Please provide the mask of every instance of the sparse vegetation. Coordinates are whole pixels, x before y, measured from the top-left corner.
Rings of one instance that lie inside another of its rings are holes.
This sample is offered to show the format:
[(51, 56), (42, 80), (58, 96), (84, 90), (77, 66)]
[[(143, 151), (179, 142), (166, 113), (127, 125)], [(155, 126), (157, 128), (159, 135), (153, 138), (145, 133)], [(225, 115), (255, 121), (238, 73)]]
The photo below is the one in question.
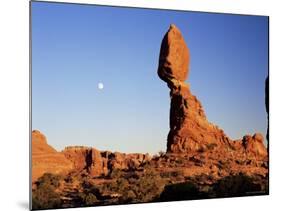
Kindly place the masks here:
[(61, 207), (62, 202), (60, 198), (60, 196), (56, 191), (56, 190), (60, 185), (61, 180), (62, 178), (61, 176), (47, 173), (48, 174), (44, 174), (41, 178), (39, 178), (37, 183), (36, 184), (36, 188), (32, 193), (32, 208), (35, 209), (44, 209), (57, 208)]
[(165, 154), (165, 152), (163, 151), (159, 151), (158, 153), (159, 157), (163, 157)]
[(118, 169), (113, 169), (113, 170), (110, 174), (110, 178), (114, 179), (119, 178), (121, 177), (123, 173), (122, 170)]
[(124, 173), (123, 177), (115, 179), (115, 182), (105, 184), (101, 187), (102, 191), (107, 192), (115, 193), (121, 196), (119, 198), (119, 203), (124, 203), (135, 202), (133, 203), (142, 202), (148, 202), (153, 200), (160, 195), (163, 189), (164, 185), (164, 181), (156, 171), (152, 168), (146, 168), (142, 173), (132, 172), (128, 172)]
[(206, 146), (208, 150), (212, 150), (216, 148), (217, 146), (217, 144), (215, 143), (209, 143), (211, 144), (207, 144)]
[(94, 205), (99, 201), (96, 196), (92, 193), (79, 193), (78, 196), (82, 203), (80, 204), (84, 204), (86, 206), (90, 206)]
[[(220, 197), (227, 197), (262, 194), (268, 193), (267, 178), (262, 176), (251, 177), (241, 174), (225, 177), (217, 181), (213, 175), (203, 174), (192, 176), (184, 176), (184, 171), (180, 168), (161, 172), (149, 165), (145, 165), (144, 169), (140, 171), (126, 170), (120, 170), (116, 169), (112, 171), (109, 177), (104, 177), (104, 181), (100, 184), (96, 183), (94, 178), (87, 175), (75, 178), (70, 176), (64, 177), (52, 174), (44, 174), (36, 183), (36, 187), (33, 191), (33, 209), (37, 209), (58, 208), (63, 206), (60, 189), (65, 187), (66, 182), (68, 186), (79, 178), (78, 188), (76, 187), (77, 192), (72, 192), (70, 203), (74, 206), (90, 206), (110, 204), (138, 203), (142, 202), (164, 201), (187, 200)], [(192, 157), (187, 161), (196, 163), (197, 159)], [(220, 165), (228, 164), (221, 160)]]
[(81, 187), (80, 187), (82, 192), (79, 192), (78, 195), (77, 199), (78, 203), (82, 206), (92, 206), (98, 204), (101, 198), (102, 198), (101, 193), (98, 187), (90, 181), (88, 177), (85, 177), (81, 182)]
[(52, 186), (53, 188), (57, 188), (59, 187), (61, 182), (63, 178), (61, 175), (58, 175), (49, 173), (45, 173), (42, 177), (40, 177), (36, 183), (37, 186), (39, 187), (45, 185), (43, 186), (49, 185), (47, 186)]

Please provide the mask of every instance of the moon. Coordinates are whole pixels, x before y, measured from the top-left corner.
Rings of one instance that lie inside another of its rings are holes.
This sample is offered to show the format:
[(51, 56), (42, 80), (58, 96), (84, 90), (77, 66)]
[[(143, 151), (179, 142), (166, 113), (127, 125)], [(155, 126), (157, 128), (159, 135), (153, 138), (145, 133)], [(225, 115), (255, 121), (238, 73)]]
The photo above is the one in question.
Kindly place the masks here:
[(98, 89), (101, 90), (104, 88), (104, 84), (101, 82), (99, 82), (98, 85)]

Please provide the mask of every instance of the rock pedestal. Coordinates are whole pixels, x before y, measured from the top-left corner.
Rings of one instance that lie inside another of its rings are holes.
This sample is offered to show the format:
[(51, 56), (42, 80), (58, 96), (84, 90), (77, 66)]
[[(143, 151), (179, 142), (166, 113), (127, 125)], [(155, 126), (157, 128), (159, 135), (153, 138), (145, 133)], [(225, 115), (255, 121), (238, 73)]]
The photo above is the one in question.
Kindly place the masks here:
[(168, 31), (163, 38), (160, 51), (158, 73), (159, 77), (166, 82), (170, 90), (171, 105), (170, 108), (170, 129), (167, 140), (167, 153), (174, 153), (201, 152), (208, 150), (216, 150), (222, 153), (228, 151), (225, 149), (237, 149), (256, 154), (265, 156), (266, 149), (263, 143), (263, 137), (259, 134), (247, 139), (245, 137), (241, 140), (237, 142), (231, 141), (229, 137), (225, 134), (223, 130), (208, 121), (200, 101), (192, 94), (188, 83), (185, 83), (189, 70), (189, 62), (190, 60), (189, 51), (182, 35), (178, 28), (174, 25), (171, 25)]

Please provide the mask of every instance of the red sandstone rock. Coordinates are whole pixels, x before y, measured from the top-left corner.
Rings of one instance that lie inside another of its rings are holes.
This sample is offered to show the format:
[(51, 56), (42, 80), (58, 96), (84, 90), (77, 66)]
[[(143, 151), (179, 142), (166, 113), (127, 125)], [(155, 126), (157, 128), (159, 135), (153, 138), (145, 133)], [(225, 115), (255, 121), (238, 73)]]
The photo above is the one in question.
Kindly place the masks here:
[(86, 170), (91, 176), (95, 177), (103, 175), (107, 175), (115, 169), (137, 169), (143, 164), (147, 162), (152, 158), (147, 154), (134, 153), (128, 154), (118, 152), (100, 151), (94, 148), (90, 147), (78, 147), (72, 146), (70, 147), (66, 147), (62, 152), (66, 157), (68, 159), (72, 162), (74, 167), (73, 170), (77, 172)]
[(253, 153), (256, 155), (263, 156), (267, 155), (266, 150), (263, 144), (263, 139), (261, 135), (257, 134), (252, 137), (244, 137), (243, 140), (236, 142), (231, 141), (224, 132), (223, 130), (209, 122), (208, 121), (202, 106), (200, 102), (190, 91), (189, 85), (184, 82), (185, 81), (189, 63), (189, 54), (184, 40), (179, 30), (172, 24), (162, 41), (160, 53), (158, 72), (159, 77), (167, 83), (170, 90), (171, 103), (170, 112), (170, 130), (168, 135), (167, 148), (167, 152), (172, 153), (185, 153), (209, 151), (218, 153), (223, 156), (230, 153), (236, 153), (232, 150), (236, 150), (238, 155), (246, 150), (246, 153)]
[(74, 168), (76, 171), (80, 171), (88, 168), (91, 164), (92, 150), (90, 147), (76, 146), (69, 146), (71, 147), (66, 147), (62, 152), (68, 160), (70, 160), (73, 164)]
[(91, 147), (75, 146), (66, 147), (62, 152), (57, 152), (54, 148), (47, 144), (46, 138), (40, 131), (36, 130), (32, 132), (32, 182), (36, 181), (39, 177), (46, 173), (65, 174), (71, 171), (78, 172), (88, 172), (90, 176), (96, 177), (104, 175), (107, 175), (115, 169), (135, 169), (139, 168), (143, 164), (149, 161), (152, 158), (147, 154), (134, 153), (128, 154), (118, 152), (100, 151), (96, 149)]
[(72, 163), (68, 160), (66, 159), (64, 155), (56, 151), (54, 148), (47, 144), (47, 140), (45, 136), (39, 131), (38, 130), (34, 130), (33, 132), (32, 130), (32, 181), (35, 181), (41, 176), (45, 173), (64, 174), (66, 173), (73, 168)]
[(251, 153), (257, 156), (266, 156), (267, 154), (267, 150), (264, 145), (263, 140), (263, 136), (261, 134), (257, 133), (252, 136), (247, 135), (243, 137), (242, 142), (243, 147), (244, 145), (245, 150), (247, 153)]
[(33, 156), (35, 154), (52, 153), (54, 153), (57, 151), (54, 148), (47, 144), (47, 141), (45, 135), (43, 135), (40, 131), (36, 130), (33, 130), (32, 133), (32, 152)]
[(106, 175), (108, 173), (107, 164), (107, 160), (106, 158), (102, 158), (101, 152), (94, 148), (92, 148), (91, 161), (91, 165), (89, 169), (90, 173), (90, 175), (95, 176)]
[(161, 46), (159, 61), (158, 73), (159, 77), (170, 85), (171, 80), (174, 79), (181, 81), (185, 81), (187, 77), (188, 73), (189, 59), (189, 52), (183, 37), (180, 32), (176, 26), (172, 24), (163, 39)]
[(225, 135), (223, 131), (216, 126), (208, 122), (202, 106), (199, 100), (190, 92), (189, 85), (179, 81), (179, 87), (176, 89), (171, 89), (170, 127), (170, 131), (168, 136), (167, 151), (168, 152), (178, 153), (192, 151), (202, 151), (211, 148), (218, 147), (224, 144), (228, 145), (230, 139)]

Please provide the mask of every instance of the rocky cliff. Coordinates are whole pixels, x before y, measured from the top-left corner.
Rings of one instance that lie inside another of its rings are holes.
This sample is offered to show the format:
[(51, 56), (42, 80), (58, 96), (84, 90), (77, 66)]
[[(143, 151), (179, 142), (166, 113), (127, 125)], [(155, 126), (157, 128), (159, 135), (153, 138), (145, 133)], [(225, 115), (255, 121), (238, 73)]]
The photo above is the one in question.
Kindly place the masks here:
[(107, 175), (116, 169), (125, 170), (134, 170), (139, 168), (150, 160), (151, 158), (149, 154), (133, 153), (125, 153), (105, 151), (100, 151), (92, 147), (74, 146), (70, 146), (65, 148), (62, 152), (58, 152), (52, 147), (48, 145), (46, 137), (39, 130), (34, 130), (32, 133), (32, 181), (34, 181), (45, 173), (64, 174), (71, 172), (82, 173), (86, 173), (94, 177), (103, 176)]
[(34, 181), (45, 173), (64, 174), (69, 172), (73, 167), (72, 163), (62, 154), (58, 152), (52, 147), (48, 145), (47, 140), (44, 134), (37, 130), (33, 130), (32, 133), (32, 181)]
[(148, 154), (134, 153), (129, 153), (129, 154), (117, 152), (104, 151), (100, 151), (94, 148), (90, 147), (76, 147), (70, 146), (72, 147), (66, 147), (62, 152), (66, 157), (69, 160), (74, 164), (74, 170), (78, 171), (85, 170), (92, 176), (96, 176), (107, 175), (115, 169), (132, 170), (136, 169), (143, 165), (151, 159)]

